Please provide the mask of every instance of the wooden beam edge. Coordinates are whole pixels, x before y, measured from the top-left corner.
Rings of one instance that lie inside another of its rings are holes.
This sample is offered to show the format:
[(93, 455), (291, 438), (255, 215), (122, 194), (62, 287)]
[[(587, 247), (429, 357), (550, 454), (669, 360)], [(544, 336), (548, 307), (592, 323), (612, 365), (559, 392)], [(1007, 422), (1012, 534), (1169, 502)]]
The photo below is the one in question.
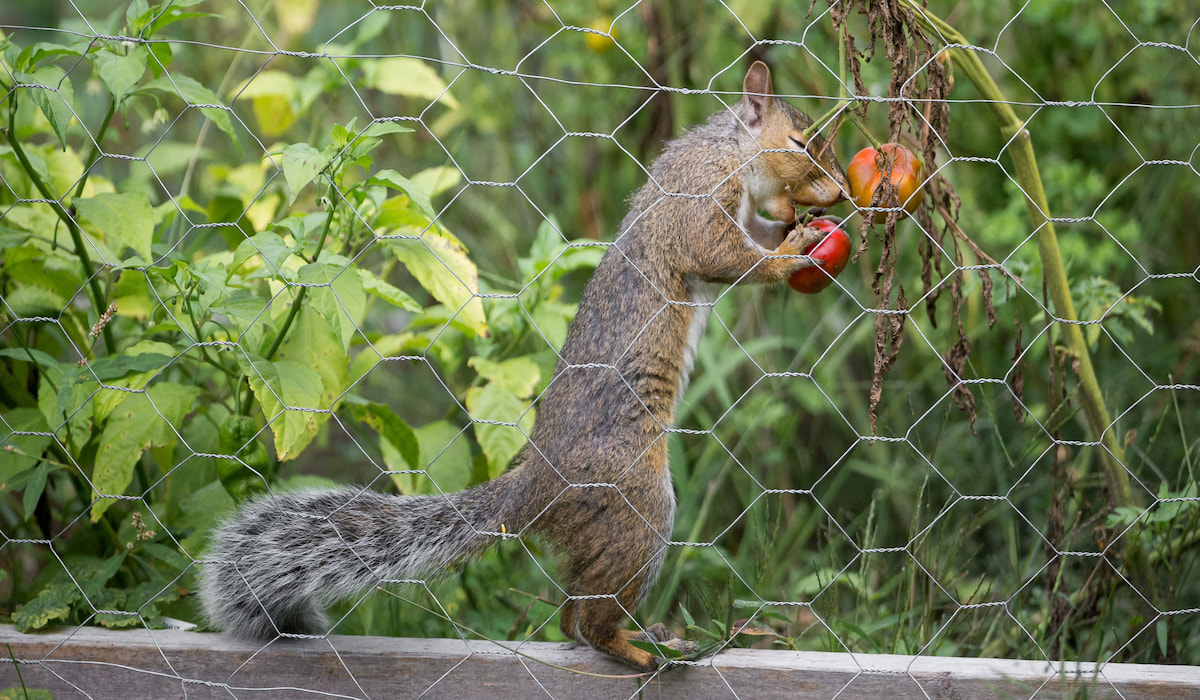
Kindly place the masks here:
[(189, 698), (201, 685), (223, 690), (260, 690), (272, 687), (311, 687), (320, 692), (338, 692), (339, 682), (371, 695), (371, 688), (387, 688), (401, 678), (415, 687), (441, 688), (446, 696), (486, 687), (492, 697), (519, 697), (533, 683), (557, 697), (602, 697), (613, 690), (635, 688), (650, 682), (664, 689), (689, 690), (689, 697), (729, 697), (730, 690), (744, 697), (747, 691), (756, 697), (779, 696), (830, 697), (853, 685), (859, 697), (869, 691), (889, 697), (1015, 697), (1084, 686), (1098, 691), (1090, 697), (1200, 698), (1200, 667), (1136, 664), (1050, 663), (1046, 661), (771, 650), (731, 649), (648, 679), (635, 679), (626, 668), (581, 645), (545, 642), (498, 642), (483, 640), (396, 638), (333, 635), (321, 640), (280, 640), (263, 645), (234, 639), (225, 635), (149, 629), (117, 631), (94, 627), (66, 627), (35, 634), (20, 634), (10, 625), (0, 625), (0, 629), (0, 670), (0, 687), (10, 687), (16, 677), (6, 650), (10, 647), (26, 676), (39, 672), (73, 686), (102, 690), (108, 674), (114, 695), (96, 691), (95, 696), (117, 696), (121, 689), (155, 683), (189, 684)]

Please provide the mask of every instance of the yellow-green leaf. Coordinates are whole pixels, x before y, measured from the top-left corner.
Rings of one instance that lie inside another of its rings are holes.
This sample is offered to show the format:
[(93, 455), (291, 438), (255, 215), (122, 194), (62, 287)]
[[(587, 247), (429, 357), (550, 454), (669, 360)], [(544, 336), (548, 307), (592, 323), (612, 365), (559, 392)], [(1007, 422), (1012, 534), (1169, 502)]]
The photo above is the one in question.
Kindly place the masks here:
[(430, 66), (419, 59), (406, 57), (391, 57), (379, 59), (364, 59), (362, 63), (366, 84), (385, 93), (425, 98), (431, 100), (437, 99), (450, 109), (457, 109), (460, 103), (448, 92), (446, 84)]
[[(95, 490), (93, 496), (124, 494), (131, 481), (135, 465), (149, 445), (164, 446), (173, 443), (176, 438), (176, 429), (194, 408), (194, 401), (201, 391), (199, 387), (160, 382), (147, 389), (145, 393), (129, 393), (110, 413), (100, 437), (92, 479)], [(92, 505), (91, 521), (96, 522), (113, 503), (113, 499), (101, 498)]]
[[(527, 436), (532, 429), (536, 412), (530, 408), (530, 403), (519, 398), (500, 382), (490, 382), (482, 387), (474, 387), (467, 392), (466, 407), (475, 421), (474, 430), (481, 449), (488, 460), (489, 478), (493, 478), (504, 471), (528, 440)], [(516, 426), (477, 422), (482, 420), (517, 424)]]
[(389, 241), (391, 249), (397, 257), (424, 288), (436, 299), (457, 314), (456, 319), (463, 327), (481, 336), (487, 336), (488, 330), (482, 300), (478, 297), (479, 287), (477, 268), (468, 256), (466, 250), (458, 240), (443, 230), (433, 227), (428, 230), (418, 239), (393, 239)]
[[(140, 191), (120, 194), (102, 193), (90, 198), (76, 199), (74, 204), (81, 217), (90, 223), (103, 234), (103, 239), (110, 249), (120, 254), (122, 247), (129, 247), (147, 263), (153, 260), (151, 251), (154, 223), (153, 211), (145, 194)], [(119, 261), (113, 260), (106, 262), (115, 263)]]
[(296, 409), (314, 409), (319, 407), (324, 389), (321, 375), (304, 363), (288, 360), (270, 362), (256, 357), (252, 363), (243, 358), (240, 364), (270, 426), (275, 442), (277, 458), (281, 462), (295, 457), (308, 445), (316, 434), (322, 421), (328, 418), (328, 414)]

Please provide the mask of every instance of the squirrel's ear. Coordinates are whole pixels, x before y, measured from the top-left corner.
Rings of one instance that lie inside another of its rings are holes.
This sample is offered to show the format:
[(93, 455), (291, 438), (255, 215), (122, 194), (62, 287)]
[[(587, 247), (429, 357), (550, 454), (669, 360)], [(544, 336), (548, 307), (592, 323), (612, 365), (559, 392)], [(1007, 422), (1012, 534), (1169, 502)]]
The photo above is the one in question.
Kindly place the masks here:
[(744, 80), (743, 89), (744, 121), (747, 127), (755, 129), (761, 125), (766, 112), (773, 102), (773, 94), (770, 71), (766, 64), (761, 61), (755, 61), (748, 71)]

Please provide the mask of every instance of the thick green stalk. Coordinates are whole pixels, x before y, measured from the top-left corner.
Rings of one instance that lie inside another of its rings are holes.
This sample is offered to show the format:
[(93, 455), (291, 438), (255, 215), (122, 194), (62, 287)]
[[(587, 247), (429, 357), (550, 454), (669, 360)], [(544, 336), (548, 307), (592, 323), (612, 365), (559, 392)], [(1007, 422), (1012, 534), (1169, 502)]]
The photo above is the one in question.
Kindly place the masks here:
[[(8, 139), (10, 145), (21, 166), (36, 188), (67, 228), (82, 266), (98, 319), (105, 313), (107, 306), (92, 266), (81, 231), (73, 219), (43, 181), (28, 159), (16, 135), (15, 121), (16, 103), (13, 99), (10, 104)], [(107, 353), (111, 354), (115, 352), (115, 342), (107, 323), (102, 330)]]
[[(974, 51), (962, 49), (950, 49), (950, 57), (985, 99), (1003, 133), (1011, 142), (1009, 153), (1015, 167), (1017, 180), (1026, 197), (1027, 208), (1034, 227), (1045, 280), (1056, 317), (1063, 320), (1061, 331), (1064, 345), (1077, 361), (1082, 403), (1089, 424), (1105, 448), (1101, 451), (1110, 497), (1116, 506), (1133, 505), (1129, 474), (1124, 465), (1124, 451), (1110, 427), (1110, 419), (1090, 356), (1089, 349), (1077, 317), (1053, 223), (1048, 218), (1049, 207), (1043, 187), (1029, 133)], [(971, 45), (962, 34), (912, 0), (907, 1), (918, 17), (927, 23), (927, 27), (951, 43)]]

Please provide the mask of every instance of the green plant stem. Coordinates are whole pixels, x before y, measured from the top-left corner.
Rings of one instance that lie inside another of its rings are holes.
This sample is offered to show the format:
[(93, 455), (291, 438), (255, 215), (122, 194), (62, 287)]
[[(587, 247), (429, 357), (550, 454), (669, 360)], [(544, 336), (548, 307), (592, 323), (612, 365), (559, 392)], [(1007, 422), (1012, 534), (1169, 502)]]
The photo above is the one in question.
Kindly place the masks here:
[(81, 196), (87, 182), (92, 167), (100, 155), (101, 149), (100, 145), (104, 138), (115, 113), (117, 106), (115, 98), (110, 101), (106, 115), (93, 142), (78, 184), (73, 195), (73, 199)]
[[(289, 313), (270, 347), (264, 357), (265, 360), (270, 361), (278, 351), (298, 314), (306, 297), (307, 287), (301, 287), (292, 303)], [(311, 258), (314, 262), (318, 259), (330, 231), (334, 212), (334, 208), (331, 204), (316, 249)], [(239, 402), (242, 408), (248, 409), (250, 403), (249, 396), (243, 401)], [(245, 377), (243, 384), (248, 391), (249, 385), (249, 379)]]
[[(60, 201), (53, 196), (48, 187), (33, 168), (16, 135), (15, 121), (16, 109), (16, 100), (10, 100), (8, 127), (8, 142), (25, 173), (41, 195), (49, 204), (58, 217), (66, 226), (70, 234), (82, 267), (92, 299), (97, 319), (104, 313), (107, 307), (104, 296), (92, 268), (92, 264), (83, 239), (82, 233), (74, 220), (63, 207)], [(115, 352), (115, 342), (107, 323), (102, 331), (107, 352), (111, 354)]]
[[(1110, 427), (1110, 419), (1082, 329), (1079, 325), (1053, 223), (1048, 218), (1049, 207), (1043, 187), (1029, 133), (974, 51), (950, 48), (949, 55), (985, 99), (1004, 135), (1012, 143), (1009, 152), (1016, 170), (1016, 177), (1025, 196), (1028, 211), (1035, 229), (1045, 282), (1053, 304), (1055, 316), (1063, 321), (1061, 332), (1064, 344), (1077, 361), (1082, 403), (1088, 423), (1102, 444), (1101, 453), (1110, 497), (1116, 506), (1134, 505), (1129, 475), (1124, 466), (1124, 451)], [(971, 45), (961, 33), (913, 0), (906, 0), (918, 19), (950, 43)]]

